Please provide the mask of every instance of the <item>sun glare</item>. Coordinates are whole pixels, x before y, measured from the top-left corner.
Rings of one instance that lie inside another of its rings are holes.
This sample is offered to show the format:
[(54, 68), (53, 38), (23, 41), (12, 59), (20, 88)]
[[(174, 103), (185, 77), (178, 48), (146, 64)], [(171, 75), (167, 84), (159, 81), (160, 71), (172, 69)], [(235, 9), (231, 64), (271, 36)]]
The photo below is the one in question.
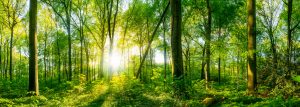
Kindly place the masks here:
[(110, 66), (115, 70), (119, 68), (121, 63), (121, 59), (122, 61), (121, 56), (120, 54), (115, 52), (116, 53), (113, 53), (110, 59), (111, 61), (110, 62)]
[(159, 64), (163, 64), (164, 62), (164, 56), (162, 52), (157, 52), (159, 51), (155, 52), (155, 62)]

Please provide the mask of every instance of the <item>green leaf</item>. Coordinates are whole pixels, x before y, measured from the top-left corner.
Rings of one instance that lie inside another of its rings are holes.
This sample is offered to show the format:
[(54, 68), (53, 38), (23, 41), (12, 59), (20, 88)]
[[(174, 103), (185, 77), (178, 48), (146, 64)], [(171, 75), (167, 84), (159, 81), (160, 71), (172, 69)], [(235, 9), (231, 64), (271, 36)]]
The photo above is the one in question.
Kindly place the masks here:
[(291, 78), (293, 79), (293, 80), (300, 83), (300, 76), (295, 76)]

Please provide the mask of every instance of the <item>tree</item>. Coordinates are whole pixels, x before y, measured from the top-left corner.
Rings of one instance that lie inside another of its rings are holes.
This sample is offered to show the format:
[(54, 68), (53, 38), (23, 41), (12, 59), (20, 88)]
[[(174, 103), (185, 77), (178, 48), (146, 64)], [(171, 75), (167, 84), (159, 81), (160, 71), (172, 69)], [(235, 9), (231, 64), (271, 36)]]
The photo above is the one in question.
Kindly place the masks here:
[[(211, 7), (210, 0), (206, 0), (206, 7), (208, 12), (206, 13), (208, 14), (207, 18), (206, 31), (205, 37), (206, 41), (205, 40), (206, 50), (205, 48), (206, 52), (206, 71), (205, 73), (206, 85), (208, 85), (208, 81), (210, 80), (210, 53), (211, 55), (210, 47), (211, 43), (210, 45), (211, 39), (211, 29), (212, 15), (211, 17), (212, 12)], [(205, 87), (208, 88), (208, 86)]]
[(171, 18), (171, 44), (172, 60), (172, 64), (173, 80), (175, 83), (175, 95), (176, 93), (179, 97), (182, 96), (183, 96), (185, 90), (183, 79), (184, 78), (183, 71), (183, 59), (182, 54), (181, 35), (181, 26), (182, 22), (181, 5), (181, 0), (170, 0), (171, 10), (172, 17)]
[(247, 4), (248, 20), (248, 25), (247, 23), (248, 29), (248, 73), (247, 88), (249, 93), (251, 94), (255, 92), (256, 90), (256, 86), (257, 82), (256, 77), (256, 43), (256, 15), (255, 0), (247, 0)]
[[(3, 30), (3, 26), (2, 25), (0, 25), (0, 71), (2, 73), (3, 72), (3, 65), (2, 65), (2, 46), (3, 46), (2, 37), (3, 37), (3, 31), (2, 31)], [(0, 75), (1, 75), (1, 74)]]
[(38, 69), (37, 52), (37, 17), (37, 0), (30, 0), (29, 18), (29, 92), (33, 91), (34, 92), (33, 95), (39, 95), (38, 75)]
[(276, 42), (276, 34), (275, 36), (279, 23), (279, 18), (275, 18), (280, 16), (281, 10), (279, 9), (281, 5), (279, 0), (268, 1), (270, 0), (263, 0), (261, 4), (265, 6), (261, 6), (263, 7), (257, 12), (262, 16), (260, 21), (265, 29), (267, 34), (268, 34), (270, 41), (271, 53), (272, 51), (273, 56), (272, 61), (273, 59), (273, 66), (274, 70), (272, 71), (276, 70), (277, 67), (278, 57)]

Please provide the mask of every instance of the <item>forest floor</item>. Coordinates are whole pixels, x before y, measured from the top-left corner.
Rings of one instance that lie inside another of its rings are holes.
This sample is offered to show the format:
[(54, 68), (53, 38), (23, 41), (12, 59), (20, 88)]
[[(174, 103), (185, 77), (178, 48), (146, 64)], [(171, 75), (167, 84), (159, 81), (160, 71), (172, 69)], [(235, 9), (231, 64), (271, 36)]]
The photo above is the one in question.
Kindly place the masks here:
[(10, 86), (11, 82), (1, 82), (0, 85), (0, 107), (11, 106), (60, 106), (89, 106), (93, 107), (130, 106), (152, 107), (163, 106), (172, 107), (177, 106), (194, 107), (205, 106), (205, 100), (212, 98), (213, 99), (210, 106), (223, 106), (228, 107), (239, 106), (265, 106), (280, 107), (284, 106), (291, 107), (300, 104), (300, 98), (295, 96), (288, 98), (281, 96), (270, 97), (265, 94), (266, 89), (259, 89), (260, 94), (256, 96), (249, 96), (246, 94), (245, 87), (236, 87), (238, 86), (242, 86), (235, 83), (224, 83), (220, 85), (217, 83), (212, 82), (210, 85), (210, 89), (205, 89), (204, 81), (195, 81), (189, 84), (193, 86), (187, 89), (189, 96), (188, 100), (181, 100), (175, 99), (172, 95), (173, 92), (171, 87), (164, 86), (163, 82), (141, 83), (140, 81), (133, 79), (128, 79), (125, 75), (113, 77), (110, 82), (99, 80), (86, 84), (82, 83), (68, 82), (62, 83), (61, 85), (50, 88), (41, 88), (40, 90), (41, 96), (26, 96), (26, 83), (14, 83)]

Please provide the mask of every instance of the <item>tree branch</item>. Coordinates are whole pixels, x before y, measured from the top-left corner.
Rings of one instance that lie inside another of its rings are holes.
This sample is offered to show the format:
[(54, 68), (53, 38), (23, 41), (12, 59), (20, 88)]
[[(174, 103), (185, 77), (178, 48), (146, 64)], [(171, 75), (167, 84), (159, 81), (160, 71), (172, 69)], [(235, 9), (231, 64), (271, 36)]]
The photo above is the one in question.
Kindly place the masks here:
[(298, 23), (290, 30), (293, 31), (299, 26), (300, 22), (299, 20)]
[(170, 3), (170, 1), (169, 1), (162, 15), (161, 16), (161, 17), (158, 23), (155, 28), (153, 33), (152, 33), (150, 41), (149, 41), (145, 52), (143, 58), (142, 56), (142, 60), (139, 66), (138, 70), (136, 74), (136, 78), (138, 78), (141, 72), (142, 66), (145, 61), (146, 58), (148, 54), (148, 50), (149, 51), (153, 40), (158, 29), (164, 18), (166, 14), (168, 9), (169, 9)]

